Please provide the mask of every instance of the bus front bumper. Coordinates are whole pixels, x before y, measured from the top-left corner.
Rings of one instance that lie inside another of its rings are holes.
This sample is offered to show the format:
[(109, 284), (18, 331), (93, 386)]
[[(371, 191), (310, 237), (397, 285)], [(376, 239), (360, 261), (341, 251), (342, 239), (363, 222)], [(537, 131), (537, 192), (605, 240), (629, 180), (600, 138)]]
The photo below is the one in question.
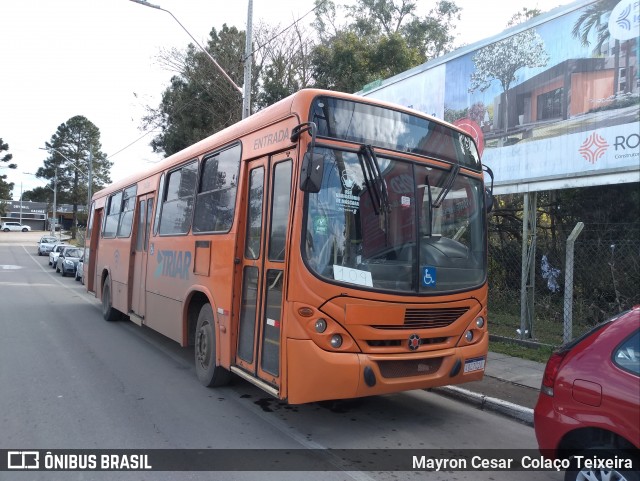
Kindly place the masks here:
[(325, 400), (347, 399), (417, 389), (422, 389), (481, 380), (483, 376), (488, 348), (488, 335), (485, 335), (478, 343), (466, 346), (432, 351), (423, 351), (400, 354), (372, 355), (374, 354), (328, 352), (321, 349), (311, 340), (287, 339), (287, 346), (289, 362), (287, 368), (287, 383), (288, 389), (285, 395), (290, 405)]

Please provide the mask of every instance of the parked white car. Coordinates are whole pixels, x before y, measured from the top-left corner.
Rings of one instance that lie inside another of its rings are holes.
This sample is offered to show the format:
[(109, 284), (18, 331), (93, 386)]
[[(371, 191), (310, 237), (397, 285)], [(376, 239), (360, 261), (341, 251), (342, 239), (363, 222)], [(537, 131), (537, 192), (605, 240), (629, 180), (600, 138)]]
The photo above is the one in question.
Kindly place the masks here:
[(31, 227), (27, 225), (20, 224), (19, 222), (5, 222), (0, 226), (0, 230), (4, 231), (5, 232), (14, 231), (18, 231), (27, 232), (31, 230)]
[(84, 258), (84, 254), (83, 254), (78, 263), (76, 267), (75, 280), (77, 281), (79, 280), (84, 286), (84, 274), (83, 270)]
[(63, 249), (69, 245), (65, 243), (59, 243), (55, 245), (54, 245), (50, 253), (49, 254), (49, 264), (52, 268), (56, 269), (56, 265), (57, 259)]

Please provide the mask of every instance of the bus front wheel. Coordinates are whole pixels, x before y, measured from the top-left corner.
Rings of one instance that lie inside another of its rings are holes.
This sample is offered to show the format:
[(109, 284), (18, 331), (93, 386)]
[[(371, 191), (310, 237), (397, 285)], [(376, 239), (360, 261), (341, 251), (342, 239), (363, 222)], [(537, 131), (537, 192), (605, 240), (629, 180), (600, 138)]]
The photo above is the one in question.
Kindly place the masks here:
[(107, 321), (112, 322), (117, 320), (120, 318), (120, 314), (112, 305), (110, 290), (110, 283), (111, 285), (110, 277), (106, 277), (102, 292), (102, 310), (103, 318)]
[(210, 304), (205, 304), (201, 309), (198, 318), (195, 336), (195, 343), (194, 350), (196, 371), (198, 378), (202, 384), (208, 387), (215, 387), (224, 385), (228, 382), (230, 373), (221, 366), (217, 364), (216, 357), (216, 340), (215, 327), (212, 308)]

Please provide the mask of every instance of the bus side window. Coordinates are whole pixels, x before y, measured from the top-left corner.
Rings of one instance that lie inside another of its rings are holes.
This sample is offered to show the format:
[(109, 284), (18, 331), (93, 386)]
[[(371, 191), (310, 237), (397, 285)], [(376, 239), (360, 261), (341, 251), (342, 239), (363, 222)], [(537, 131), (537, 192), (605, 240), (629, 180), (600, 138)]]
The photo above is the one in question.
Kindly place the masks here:
[(122, 212), (121, 210), (118, 226), (117, 237), (129, 237), (131, 234), (136, 198), (137, 187), (135, 185), (124, 190), (123, 205)]
[(162, 211), (160, 215), (160, 235), (185, 234), (190, 230), (198, 168), (198, 161), (193, 161), (168, 174), (165, 200), (162, 205)]
[(105, 217), (105, 223), (103, 231), (103, 237), (108, 238), (113, 238), (115, 237), (120, 217), (120, 213), (122, 205), (122, 197), (123, 193), (120, 191), (110, 196), (108, 200), (108, 208)]
[(163, 173), (160, 178), (159, 184), (158, 195), (158, 204), (156, 207), (155, 217), (154, 220), (153, 234), (155, 237), (158, 233), (159, 224), (161, 208), (161, 203), (165, 198), (164, 186), (165, 174)]
[(202, 172), (196, 202), (193, 230), (195, 232), (229, 232), (234, 218), (238, 175), (240, 163), (240, 144), (206, 157), (202, 163)]

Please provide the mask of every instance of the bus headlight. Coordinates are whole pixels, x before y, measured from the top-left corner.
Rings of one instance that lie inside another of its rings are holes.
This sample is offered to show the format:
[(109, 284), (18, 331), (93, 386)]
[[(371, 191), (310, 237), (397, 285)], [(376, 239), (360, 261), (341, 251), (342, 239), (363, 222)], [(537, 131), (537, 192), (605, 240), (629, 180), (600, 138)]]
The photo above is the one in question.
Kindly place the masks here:
[(466, 341), (468, 342), (472, 342), (473, 338), (473, 332), (470, 330), (466, 332), (465, 337)]
[(324, 333), (327, 327), (327, 323), (325, 319), (321, 318), (317, 320), (316, 321), (314, 326), (317, 333)]
[(476, 320), (476, 324), (477, 328), (481, 329), (484, 325), (485, 322), (483, 317), (478, 317)]
[(329, 314), (322, 312), (316, 308), (304, 303), (296, 303), (294, 307), (294, 318), (303, 327), (306, 334), (318, 347), (327, 352), (346, 353), (356, 353), (361, 352), (358, 344), (348, 330), (346, 329)]
[(330, 342), (331, 346), (335, 349), (337, 349), (341, 347), (343, 342), (343, 337), (339, 334), (335, 334), (331, 337)]

